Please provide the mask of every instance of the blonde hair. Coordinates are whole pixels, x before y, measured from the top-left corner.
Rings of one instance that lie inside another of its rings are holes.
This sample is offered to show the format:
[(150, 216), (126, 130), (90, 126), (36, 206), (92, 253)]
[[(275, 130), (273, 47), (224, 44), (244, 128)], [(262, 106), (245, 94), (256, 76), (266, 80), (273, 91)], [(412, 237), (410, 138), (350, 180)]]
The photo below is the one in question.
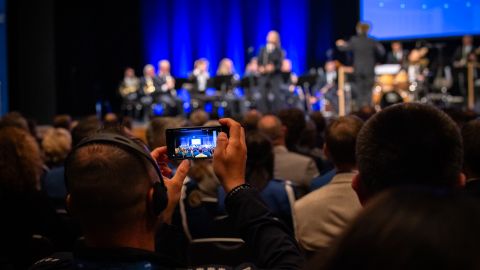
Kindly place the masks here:
[(46, 156), (46, 160), (48, 164), (57, 164), (62, 163), (70, 151), (72, 142), (71, 134), (67, 130), (63, 128), (51, 128), (45, 133), (42, 142), (42, 147)]

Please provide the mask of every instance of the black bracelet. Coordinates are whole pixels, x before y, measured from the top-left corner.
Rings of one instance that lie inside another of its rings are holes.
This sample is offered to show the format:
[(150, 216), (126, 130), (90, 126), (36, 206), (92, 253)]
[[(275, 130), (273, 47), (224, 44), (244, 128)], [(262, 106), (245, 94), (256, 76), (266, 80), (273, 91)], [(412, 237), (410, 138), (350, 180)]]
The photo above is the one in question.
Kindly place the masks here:
[(232, 189), (227, 195), (225, 199), (227, 199), (226, 200), (230, 198), (242, 190), (247, 190), (252, 188), (249, 184), (245, 183), (245, 184), (240, 185)]

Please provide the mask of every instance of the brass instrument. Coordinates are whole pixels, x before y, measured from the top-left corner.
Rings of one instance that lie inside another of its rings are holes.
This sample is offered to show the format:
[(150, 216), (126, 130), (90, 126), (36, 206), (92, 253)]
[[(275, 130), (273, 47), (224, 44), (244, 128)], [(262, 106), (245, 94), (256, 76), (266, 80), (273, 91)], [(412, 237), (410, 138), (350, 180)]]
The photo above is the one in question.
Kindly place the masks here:
[(131, 94), (136, 92), (138, 88), (132, 85), (128, 86), (124, 84), (122, 84), (119, 89), (120, 95), (123, 97), (125, 97)]
[(149, 95), (155, 92), (156, 89), (155, 88), (154, 83), (152, 79), (148, 80), (146, 80), (146, 83), (144, 87), (143, 88), (144, 94)]

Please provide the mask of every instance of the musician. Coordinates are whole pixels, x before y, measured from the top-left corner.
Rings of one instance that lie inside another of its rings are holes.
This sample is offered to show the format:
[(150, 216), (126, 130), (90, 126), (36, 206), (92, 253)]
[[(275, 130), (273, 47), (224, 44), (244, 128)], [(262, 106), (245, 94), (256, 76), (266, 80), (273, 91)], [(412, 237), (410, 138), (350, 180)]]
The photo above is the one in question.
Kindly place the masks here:
[(135, 110), (136, 103), (138, 96), (138, 91), (140, 86), (140, 82), (139, 78), (135, 74), (134, 68), (127, 67), (124, 72), (124, 77), (119, 87), (119, 93), (123, 99), (122, 106), (121, 105), (122, 111), (125, 115), (134, 116), (133, 114)]
[(259, 87), (262, 97), (258, 108), (263, 112), (277, 112), (281, 107), (283, 102), (280, 97), (280, 86), (282, 78), (281, 71), (282, 62), (285, 54), (281, 47), (281, 42), (279, 32), (271, 30), (267, 35), (266, 42), (267, 42), (266, 46), (261, 49), (258, 58), (258, 62), (260, 75), (259, 82)]
[(245, 70), (244, 77), (259, 76), (260, 73), (259, 72), (258, 58), (256, 57), (252, 57), (247, 65)]
[[(303, 92), (299, 90), (296, 86), (298, 81), (298, 77), (292, 70), (292, 63), (290, 59), (285, 58), (282, 62), (281, 69), (282, 78), (280, 91), (279, 93), (282, 100), (286, 101), (286, 105), (289, 107), (295, 107), (300, 109), (304, 109), (303, 102), (305, 96)], [(283, 103), (281, 109), (286, 108), (285, 103)]]
[(408, 50), (404, 50), (403, 47), (402, 43), (398, 41), (395, 41), (391, 43), (391, 51), (387, 54), (387, 58), (386, 63), (389, 64), (397, 64), (401, 65), (403, 69), (406, 69), (408, 65), (408, 54), (409, 54)]
[(319, 80), (318, 80), (320, 91), (331, 106), (333, 111), (338, 112), (338, 93), (337, 95), (338, 88), (337, 81), (338, 75), (337, 70), (338, 66), (338, 62), (334, 60), (329, 60), (324, 64), (324, 69), (319, 71)]
[(383, 57), (385, 51), (383, 46), (374, 39), (368, 36), (370, 28), (369, 24), (361, 22), (359, 22), (356, 27), (357, 35), (352, 37), (348, 42), (341, 39), (335, 43), (340, 51), (349, 51), (353, 52), (353, 60), (356, 96), (356, 104), (358, 108), (365, 106), (370, 106), (372, 102), (372, 92), (375, 76), (374, 69), (377, 61), (377, 57)]
[(210, 77), (210, 75), (208, 71), (209, 63), (205, 58), (200, 58), (194, 62), (194, 70), (190, 73), (189, 78), (193, 83), (193, 94), (196, 95), (203, 95), (205, 92), (207, 88), (207, 84), (208, 80)]
[(473, 43), (473, 36), (467, 35), (462, 37), (462, 45), (457, 48), (454, 54), (453, 61), (453, 66), (455, 69), (455, 73), (454, 78), (456, 86), (462, 96), (466, 97), (468, 84), (467, 79), (467, 66), (468, 62), (475, 62), (475, 55)]
[(163, 92), (173, 92), (175, 87), (175, 80), (173, 76), (171, 74), (171, 66), (169, 61), (164, 59), (158, 62), (158, 77), (161, 83), (162, 83), (161, 90)]
[(151, 107), (155, 99), (157, 93), (160, 91), (162, 84), (158, 77), (156, 75), (154, 65), (148, 64), (144, 66), (143, 72), (143, 76), (140, 81), (140, 90), (139, 92), (141, 96), (140, 102), (143, 107), (143, 112), (144, 120), (146, 120), (151, 111)]

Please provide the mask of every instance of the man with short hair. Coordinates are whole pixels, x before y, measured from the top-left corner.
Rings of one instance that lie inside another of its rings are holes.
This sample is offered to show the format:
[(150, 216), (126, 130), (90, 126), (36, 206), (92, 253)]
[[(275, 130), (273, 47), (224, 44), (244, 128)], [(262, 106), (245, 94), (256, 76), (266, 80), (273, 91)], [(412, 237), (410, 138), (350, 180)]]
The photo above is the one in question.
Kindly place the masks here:
[(378, 193), (389, 188), (404, 186), (419, 186), (452, 188), (463, 187), (465, 183), (465, 177), (461, 171), (462, 165), (462, 140), (458, 128), (448, 115), (432, 106), (415, 103), (404, 103), (389, 107), (376, 114), (364, 125), (357, 138), (356, 155), (359, 173), (354, 177), (352, 185), (363, 205), (371, 198)]
[[(85, 236), (84, 244), (76, 249), (73, 256), (66, 254), (57, 254), (39, 261), (33, 265), (32, 269), (176, 269), (187, 266), (175, 259), (155, 252), (155, 244), (165, 246), (174, 246), (174, 242), (155, 243), (155, 235), (159, 226), (168, 226), (171, 222), (173, 212), (180, 198), (182, 185), (189, 169), (189, 161), (182, 161), (172, 179), (161, 176), (170, 174), (171, 170), (165, 166), (167, 159), (167, 147), (157, 148), (151, 153), (135, 150), (122, 144), (90, 136), (90, 142), (85, 142), (73, 150), (66, 164), (66, 174), (69, 193), (66, 201), (73, 216), (79, 220)], [(257, 266), (269, 269), (300, 269), (303, 261), (295, 242), (284, 225), (276, 220), (259, 198), (258, 193), (245, 183), (246, 144), (244, 132), (239, 123), (229, 119), (221, 119), (220, 123), (229, 127), (230, 138), (223, 132), (218, 135), (213, 162), (214, 171), (222, 184), (227, 194), (225, 202), (228, 214), (239, 233), (251, 248), (256, 260)], [(136, 141), (116, 134), (115, 139), (131, 145)], [(163, 181), (168, 194), (158, 192), (158, 186)], [(168, 202), (165, 208), (161, 207), (164, 201)]]
[(465, 187), (467, 191), (476, 197), (480, 198), (480, 133), (480, 120), (472, 120), (462, 127), (462, 132), (464, 155), (463, 172), (466, 177), (466, 185)]
[(279, 118), (273, 115), (266, 115), (260, 119), (258, 126), (258, 130), (270, 138), (274, 146), (274, 178), (279, 179), (292, 181), (299, 189), (300, 195), (307, 193), (311, 180), (319, 174), (319, 173), (314, 160), (308, 157), (289, 151), (286, 146), (286, 127), (282, 125), (282, 123)]
[(355, 116), (341, 117), (330, 124), (326, 131), (326, 140), (324, 150), (329, 158), (334, 162), (336, 173), (330, 183), (306, 195), (295, 203), (295, 219), (297, 239), (302, 247), (308, 251), (314, 251), (327, 248), (331, 246), (332, 241), (342, 233), (344, 229), (357, 214), (361, 208), (359, 200), (351, 186), (353, 178), (357, 172), (356, 167), (355, 149), (357, 136), (364, 122)]

